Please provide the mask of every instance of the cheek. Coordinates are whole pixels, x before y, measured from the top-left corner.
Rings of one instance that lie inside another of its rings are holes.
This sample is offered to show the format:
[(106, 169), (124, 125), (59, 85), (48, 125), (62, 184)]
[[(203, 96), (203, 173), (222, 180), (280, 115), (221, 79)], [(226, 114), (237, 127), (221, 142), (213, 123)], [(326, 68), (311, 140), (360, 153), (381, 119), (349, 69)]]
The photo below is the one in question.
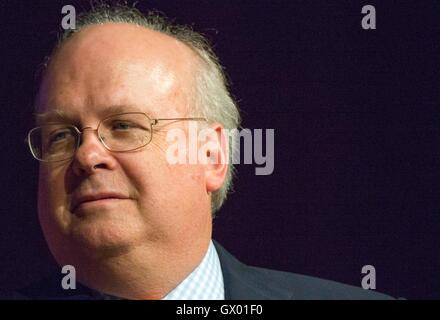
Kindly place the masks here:
[(39, 180), (39, 201), (45, 201), (50, 206), (59, 206), (63, 205), (66, 200), (66, 192), (64, 180), (65, 170), (58, 168), (51, 169), (44, 167), (40, 167)]
[(203, 183), (203, 175), (198, 165), (192, 165), (170, 164), (167, 163), (155, 172), (157, 183), (159, 187), (160, 193), (165, 199), (174, 200), (179, 203), (183, 202), (190, 202), (197, 201), (203, 193), (204, 188)]
[(38, 216), (43, 233), (50, 250), (58, 263), (60, 262), (59, 258), (63, 251), (64, 236), (68, 233), (68, 228), (69, 222), (67, 221), (70, 217), (64, 213), (64, 207), (62, 204), (62, 198), (59, 190), (62, 190), (62, 186), (52, 184), (57, 182), (53, 180), (46, 170), (40, 168), (38, 192)]
[(150, 208), (161, 212), (166, 215), (167, 211), (172, 212), (188, 210), (188, 207), (193, 207), (201, 201), (207, 201), (203, 197), (206, 193), (204, 185), (204, 176), (201, 166), (191, 165), (169, 164), (166, 159), (159, 154), (154, 156), (150, 155), (125, 164), (121, 160), (121, 166), (126, 168), (126, 174), (139, 195), (139, 200), (145, 208), (144, 209)]
[(57, 227), (64, 229), (70, 223), (71, 216), (68, 210), (69, 205), (64, 183), (64, 174), (63, 170), (50, 170), (44, 167), (40, 168), (38, 194), (38, 210), (40, 221), (43, 227), (53, 229)]

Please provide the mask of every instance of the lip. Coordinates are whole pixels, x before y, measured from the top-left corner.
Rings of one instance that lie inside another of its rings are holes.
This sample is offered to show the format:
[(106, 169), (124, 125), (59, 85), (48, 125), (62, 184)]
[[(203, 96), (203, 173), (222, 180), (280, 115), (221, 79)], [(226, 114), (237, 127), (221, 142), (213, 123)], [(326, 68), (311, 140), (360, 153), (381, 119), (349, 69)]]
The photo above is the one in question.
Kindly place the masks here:
[(97, 203), (102, 201), (99, 200), (126, 200), (131, 198), (119, 193), (109, 192), (101, 192), (99, 193), (87, 194), (78, 196), (73, 198), (72, 205), (72, 212), (74, 212), (83, 204), (95, 202)]

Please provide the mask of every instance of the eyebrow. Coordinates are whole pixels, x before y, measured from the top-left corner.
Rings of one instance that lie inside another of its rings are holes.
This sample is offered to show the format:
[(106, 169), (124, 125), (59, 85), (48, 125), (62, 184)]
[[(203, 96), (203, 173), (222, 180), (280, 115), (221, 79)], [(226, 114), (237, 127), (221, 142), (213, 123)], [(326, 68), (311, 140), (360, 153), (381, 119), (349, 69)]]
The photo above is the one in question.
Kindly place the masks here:
[(36, 125), (42, 125), (47, 123), (56, 122), (65, 122), (69, 120), (71, 118), (62, 110), (57, 109), (46, 112), (40, 113), (34, 113)]
[[(65, 122), (74, 122), (75, 117), (70, 115), (63, 110), (59, 109), (55, 109), (46, 112), (38, 113), (34, 113), (36, 123), (38, 126), (43, 125), (48, 123)], [(114, 114), (122, 113), (127, 112), (138, 112), (145, 113), (144, 111), (137, 107), (133, 105), (112, 105), (100, 111), (101, 115), (99, 116), (105, 117)]]

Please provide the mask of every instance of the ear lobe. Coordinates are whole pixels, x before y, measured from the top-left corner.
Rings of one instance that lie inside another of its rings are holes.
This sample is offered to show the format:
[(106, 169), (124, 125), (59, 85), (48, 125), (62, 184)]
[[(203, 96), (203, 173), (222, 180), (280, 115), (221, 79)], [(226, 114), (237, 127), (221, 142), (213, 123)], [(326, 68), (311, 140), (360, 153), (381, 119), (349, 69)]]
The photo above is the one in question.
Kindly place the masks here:
[(214, 192), (221, 188), (224, 182), (228, 168), (228, 155), (229, 157), (228, 141), (223, 132), (223, 126), (219, 124), (211, 126), (205, 140), (203, 152), (201, 156), (205, 167), (205, 172), (206, 192)]

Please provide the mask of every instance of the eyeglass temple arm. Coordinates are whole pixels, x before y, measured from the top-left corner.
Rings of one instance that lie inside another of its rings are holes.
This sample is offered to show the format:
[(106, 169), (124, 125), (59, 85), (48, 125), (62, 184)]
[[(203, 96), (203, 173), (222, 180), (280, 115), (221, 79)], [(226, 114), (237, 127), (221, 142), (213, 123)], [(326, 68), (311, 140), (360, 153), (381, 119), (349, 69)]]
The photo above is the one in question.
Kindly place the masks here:
[(188, 118), (162, 118), (152, 119), (152, 124), (155, 125), (160, 121), (175, 121), (186, 120), (203, 121), (207, 121), (207, 119), (202, 117), (192, 117)]

